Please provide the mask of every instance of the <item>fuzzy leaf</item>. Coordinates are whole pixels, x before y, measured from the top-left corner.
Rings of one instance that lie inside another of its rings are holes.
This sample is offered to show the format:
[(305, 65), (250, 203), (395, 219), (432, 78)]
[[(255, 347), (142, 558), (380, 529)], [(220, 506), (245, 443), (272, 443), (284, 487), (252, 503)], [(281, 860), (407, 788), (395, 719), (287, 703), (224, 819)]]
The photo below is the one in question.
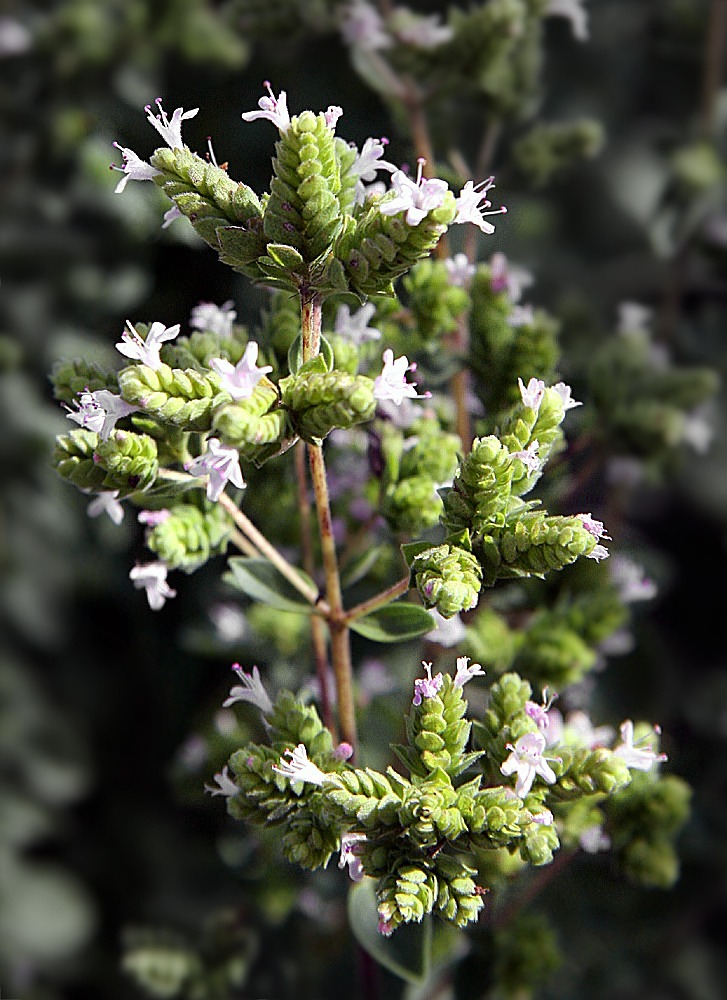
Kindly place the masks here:
[(374, 641), (385, 643), (404, 641), (415, 638), (432, 630), (433, 622), (430, 614), (419, 605), (403, 603), (388, 605), (358, 619), (350, 623), (350, 628), (359, 634)]
[[(234, 557), (229, 560), (229, 570), (224, 575), (223, 579), (236, 589), (241, 591), (254, 600), (283, 611), (311, 614), (315, 611), (312, 605), (306, 602), (295, 588), (265, 559), (242, 557)], [(298, 571), (301, 577), (315, 589), (315, 583), (301, 571)]]
[(352, 886), (348, 898), (348, 916), (353, 933), (361, 947), (379, 963), (395, 975), (411, 984), (421, 984), (428, 978), (431, 964), (432, 922), (428, 914), (421, 922), (401, 925), (391, 937), (386, 937), (378, 931), (378, 915), (374, 881), (368, 878)]

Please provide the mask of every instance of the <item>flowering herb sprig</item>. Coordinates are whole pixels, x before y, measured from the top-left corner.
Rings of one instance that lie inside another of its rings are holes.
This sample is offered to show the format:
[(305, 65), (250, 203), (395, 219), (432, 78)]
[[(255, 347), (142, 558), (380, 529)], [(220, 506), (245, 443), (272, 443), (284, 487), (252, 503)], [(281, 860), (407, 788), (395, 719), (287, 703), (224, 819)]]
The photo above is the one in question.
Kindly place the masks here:
[[(235, 302), (198, 304), (183, 335), (181, 323), (127, 324), (116, 345), (121, 369), (103, 373), (83, 364), (55, 373), (55, 389), (78, 428), (58, 438), (54, 463), (62, 476), (93, 497), (88, 513), (121, 520), (125, 503), (136, 508), (153, 561), (137, 564), (128, 575), (156, 612), (177, 594), (166, 580), (171, 571), (191, 572), (235, 546), (223, 579), (232, 589), (277, 617), (286, 612), (309, 622), (321, 711), (286, 691), (276, 693), (264, 669), (233, 664), (237, 680), (222, 705), (228, 710), (257, 712), (268, 742), (242, 746), (206, 787), (239, 820), (281, 828), (280, 847), (290, 861), (317, 870), (335, 857), (354, 883), (375, 886), (377, 928), (384, 938), (432, 913), (460, 928), (478, 920), (490, 884), (508, 878), (506, 854), (534, 867), (549, 864), (562, 843), (596, 851), (612, 843), (626, 855), (629, 841), (617, 808), (628, 811), (631, 786), (657, 777), (666, 755), (625, 721), (619, 741), (552, 708), (557, 684), (536, 703), (530, 683), (508, 668), (523, 646), (547, 651), (565, 679), (592, 667), (596, 654), (563, 627), (557, 642), (533, 639), (542, 621), (513, 630), (481, 596), (504, 581), (544, 577), (580, 561), (598, 573), (608, 555), (606, 526), (590, 513), (552, 514), (532, 495), (551, 457), (565, 452), (564, 418), (581, 404), (545, 360), (521, 351), (500, 351), (498, 379), (490, 375), (490, 335), (506, 346), (536, 340), (545, 356), (553, 342), (547, 317), (518, 301), (533, 277), (497, 254), (479, 266), (466, 253), (448, 257), (447, 233), (454, 225), (473, 224), (472, 237), (493, 236), (492, 179), (449, 182), (426, 174), (428, 157), (418, 156), (415, 176), (384, 157), (388, 144), (369, 137), (358, 150), (337, 134), (342, 108), (291, 113), (286, 92), (268, 91), (242, 120), (271, 122), (277, 130), (270, 190), (258, 194), (210, 157), (197, 156), (183, 141), (182, 126), (199, 112), (147, 107), (148, 121), (165, 142), (145, 161), (123, 146), (119, 194), (130, 180), (151, 180), (172, 202), (164, 223), (184, 217), (228, 266), (275, 293), (266, 321), (253, 340), (238, 323)], [(357, 701), (351, 631), (373, 643), (428, 638), (422, 674), (413, 680), (403, 742), (392, 747), (403, 768), (379, 771), (358, 760)], [(403, 44), (431, 54), (455, 39), (454, 27), (412, 15), (383, 19), (360, 0), (348, 6), (343, 29), (351, 43), (374, 57)], [(255, 494), (265, 463), (279, 463), (279, 483), (295, 479), (301, 540), (280, 550), (248, 514), (270, 523), (270, 501)], [(433, 355), (453, 377), (455, 409), (441, 397)], [(437, 668), (441, 647), (461, 646), (473, 655), (458, 654), (454, 674)], [(400, 544), (408, 571), (397, 580), (386, 579)], [(470, 354), (478, 399), (461, 380)], [(482, 417), (482, 431), (472, 440), (469, 409)], [(331, 475), (330, 463), (346, 453), (346, 474)], [(497, 661), (493, 636), (511, 649)], [(377, 548), (390, 550), (381, 572)], [(361, 492), (343, 509), (353, 483)], [(499, 383), (491, 396), (477, 382)], [(393, 284), (403, 275), (401, 298)]]

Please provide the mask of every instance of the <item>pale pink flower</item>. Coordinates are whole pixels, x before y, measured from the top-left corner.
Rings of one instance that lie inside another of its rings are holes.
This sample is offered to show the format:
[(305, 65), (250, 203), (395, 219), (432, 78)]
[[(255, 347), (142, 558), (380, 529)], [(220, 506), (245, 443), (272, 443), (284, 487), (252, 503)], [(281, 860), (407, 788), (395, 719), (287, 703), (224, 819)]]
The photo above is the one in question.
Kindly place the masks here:
[(287, 106), (287, 96), (285, 91), (281, 91), (276, 99), (269, 81), (264, 81), (264, 85), (267, 89), (269, 96), (260, 98), (258, 104), (261, 110), (244, 113), (240, 117), (249, 122), (258, 119), (266, 119), (272, 122), (282, 133), (290, 127), (290, 118)]
[(222, 387), (236, 400), (250, 397), (259, 381), (268, 373), (274, 369), (269, 365), (257, 367), (258, 347), (256, 342), (250, 341), (247, 345), (240, 361), (234, 367), (228, 359), (214, 358), (210, 360), (209, 365), (220, 377)]
[(185, 112), (181, 107), (176, 109), (173, 114), (170, 122), (162, 106), (162, 98), (157, 98), (155, 102), (160, 113), (155, 115), (150, 104), (146, 106), (147, 118), (150, 123), (159, 133), (171, 149), (184, 148), (181, 135), (182, 121), (196, 116), (199, 110), (198, 108)]

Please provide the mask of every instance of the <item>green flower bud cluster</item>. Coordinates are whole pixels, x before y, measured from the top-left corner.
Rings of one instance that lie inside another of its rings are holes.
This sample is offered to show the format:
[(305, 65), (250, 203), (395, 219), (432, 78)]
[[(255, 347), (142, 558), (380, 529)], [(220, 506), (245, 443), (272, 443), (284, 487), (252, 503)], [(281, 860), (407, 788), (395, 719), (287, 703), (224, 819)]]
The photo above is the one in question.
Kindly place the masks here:
[(424, 418), (413, 425), (405, 447), (403, 433), (390, 425), (383, 425), (381, 435), (381, 448), (385, 466), (381, 511), (394, 531), (417, 534), (437, 524), (442, 510), (442, 503), (437, 491), (442, 484), (451, 481), (457, 467), (460, 441), (456, 435), (443, 431), (435, 418)]
[(302, 743), (307, 747), (309, 758), (327, 773), (334, 775), (342, 766), (334, 757), (330, 732), (323, 726), (315, 707), (301, 705), (289, 692), (283, 692), (266, 718), (272, 747), (249, 744), (232, 755), (229, 765), (240, 792), (228, 798), (228, 811), (232, 816), (258, 825), (285, 824), (286, 830), (281, 842), (286, 858), (311, 869), (327, 865), (331, 855), (339, 847), (340, 827), (323, 798), (315, 793), (315, 786), (290, 781), (272, 769), (287, 748)]
[(149, 161), (160, 173), (153, 180), (189, 219), (197, 232), (212, 248), (218, 251), (222, 260), (254, 279), (261, 275), (256, 260), (265, 253), (266, 243), (262, 230), (262, 212), (260, 203), (254, 192), (244, 184), (233, 181), (224, 170), (198, 156), (185, 147), (172, 149), (163, 147), (156, 150)]
[(491, 586), (497, 579), (530, 576), (544, 576), (546, 572), (561, 569), (575, 561), (579, 556), (588, 556), (595, 548), (597, 540), (584, 526), (582, 521), (576, 516), (550, 516), (541, 511), (529, 510), (481, 541), (481, 562), (484, 583)]
[(390, 933), (403, 923), (420, 922), (425, 914), (433, 912), (460, 928), (476, 920), (484, 904), (482, 897), (472, 876), (477, 874), (475, 870), (459, 859), (439, 856), (429, 862), (403, 863), (383, 881), (377, 894), (379, 918)]
[(559, 440), (559, 424), (565, 412), (559, 393), (555, 389), (545, 391), (542, 403), (544, 407), (542, 422), (533, 409), (520, 403), (514, 410), (505, 426), (504, 440), (513, 448), (525, 441), (531, 442), (527, 449), (512, 450), (495, 435), (475, 439), (470, 452), (463, 458), (451, 489), (442, 490), (444, 509), (442, 522), (448, 531), (459, 534), (464, 532), (471, 541), (471, 548), (481, 567), (484, 586), (491, 586), (499, 579), (537, 575), (542, 577), (548, 570), (561, 569), (581, 556), (589, 556), (597, 543), (596, 537), (586, 529), (581, 518), (550, 516), (518, 498), (533, 486), (540, 469), (530, 471), (524, 452), (542, 440), (544, 456)]
[(153, 997), (177, 997), (188, 991), (193, 984), (199, 985), (203, 965), (200, 955), (181, 936), (168, 932), (143, 932), (137, 931), (127, 936), (122, 963), (122, 970)]
[(496, 985), (497, 995), (510, 998), (521, 997), (532, 997), (537, 995), (538, 989), (561, 964), (562, 958), (557, 938), (550, 921), (545, 915), (532, 912), (523, 912), (494, 933), (492, 946), (493, 974)]
[(373, 380), (365, 376), (354, 376), (342, 371), (319, 371), (321, 358), (316, 358), (297, 373), (280, 381), (282, 405), (287, 408), (290, 421), (295, 431), (303, 440), (318, 443), (335, 428), (348, 428), (373, 417), (376, 404), (373, 393)]
[(99, 441), (96, 447), (94, 459), (107, 473), (104, 486), (110, 489), (118, 489), (120, 496), (139, 491), (144, 491), (155, 483), (158, 473), (158, 460), (156, 443), (149, 435), (117, 430), (105, 441)]
[(629, 784), (631, 780), (631, 772), (623, 759), (604, 746), (591, 750), (564, 746), (557, 749), (558, 757), (552, 761), (552, 767), (558, 778), (558, 782), (551, 790), (553, 801), (568, 800), (586, 795), (604, 793), (609, 795)]
[(473, 608), (477, 603), (482, 582), (482, 570), (476, 557), (465, 548), (454, 544), (444, 544), (421, 550), (411, 562), (410, 569), (425, 608), (435, 608), (444, 618), (450, 618), (460, 612)]
[(442, 521), (446, 530), (454, 532), (470, 530), (475, 537), (482, 535), (494, 526), (503, 526), (510, 506), (511, 487), (515, 464), (508, 450), (496, 436), (475, 439), (469, 452), (462, 460), (451, 488), (442, 492), (444, 511)]
[(53, 464), (59, 474), (81, 490), (90, 492), (117, 491), (123, 496), (148, 489), (156, 480), (158, 472), (158, 462), (156, 442), (147, 435), (117, 430), (105, 441), (101, 441), (95, 432), (80, 429), (57, 437), (53, 458)]
[(526, 733), (537, 731), (537, 725), (526, 712), (525, 705), (532, 697), (532, 687), (515, 672), (510, 672), (503, 675), (491, 688), (489, 694), (489, 703), (481, 722), (475, 723), (477, 742), (485, 751), (487, 760), (494, 761), (498, 768), (508, 755), (508, 744), (513, 744)]
[(653, 348), (648, 334), (642, 330), (635, 330), (607, 340), (594, 358), (589, 373), (590, 396), (593, 403), (592, 417), (594, 433), (617, 451), (643, 457), (656, 466), (665, 462), (679, 445), (689, 440), (689, 412), (712, 397), (718, 388), (718, 375), (708, 368), (680, 366), (665, 367), (654, 365), (652, 355)]
[(470, 366), (476, 379), (476, 389), (488, 413), (497, 414), (517, 403), (520, 398), (517, 381), (520, 377), (526, 382), (532, 376), (548, 383), (556, 380), (555, 369), (560, 353), (557, 341), (559, 328), (555, 319), (542, 310), (535, 310), (531, 321), (515, 326), (508, 321), (514, 307), (506, 290), (494, 291), (492, 287), (492, 273), (489, 265), (479, 265), (470, 290), (472, 305), (469, 322), (470, 330)]
[(359, 218), (346, 217), (344, 227), (333, 248), (336, 259), (342, 263), (351, 290), (361, 295), (393, 294), (392, 281), (412, 268), (413, 264), (429, 255), (456, 215), (454, 194), (448, 191), (441, 205), (432, 211), (416, 226), (407, 225), (402, 213), (390, 217), (380, 213), (381, 197), (369, 198)]
[(233, 525), (224, 508), (211, 504), (206, 504), (204, 510), (191, 504), (179, 504), (170, 509), (166, 518), (147, 532), (145, 545), (168, 565), (169, 570), (181, 569), (189, 574), (213, 557), (225, 553)]
[(94, 392), (101, 390), (109, 390), (118, 394), (118, 378), (116, 373), (96, 363), (86, 361), (82, 359), (75, 359), (56, 362), (53, 367), (50, 379), (53, 389), (54, 399), (69, 405), (77, 398), (78, 394), (85, 391)]
[(288, 352), (301, 333), (301, 313), (300, 302), (288, 292), (280, 290), (272, 293), (268, 307), (262, 314), (262, 326), (259, 337), (260, 341), (270, 346), (272, 355), (267, 361), (271, 364), (277, 364), (278, 369), (287, 369)]
[(400, 58), (404, 67), (432, 85), (485, 97), (489, 114), (496, 120), (504, 116), (517, 116), (527, 109), (538, 87), (540, 64), (540, 21), (538, 5), (522, 0), (491, 0), (466, 10), (453, 8), (448, 19), (454, 35), (450, 41), (429, 51), (406, 51)]
[[(338, 195), (340, 188), (340, 172), (333, 130), (327, 125), (325, 114), (306, 111), (298, 116), (294, 116), (276, 144), (276, 155), (273, 161), (274, 175), (264, 217), (264, 234), (271, 243), (294, 247), (308, 265), (327, 252), (341, 228), (341, 213)], [(306, 280), (306, 274), (300, 273), (301, 280)]]
[(280, 407), (278, 388), (264, 376), (255, 387), (249, 397), (221, 405), (213, 414), (211, 429), (226, 445), (237, 448), (243, 457), (259, 465), (272, 456), (281, 452), (294, 442), (295, 436), (286, 410)]
[(465, 641), (465, 652), (485, 667), (498, 673), (513, 669), (530, 681), (536, 691), (547, 687), (560, 690), (581, 680), (597, 661), (597, 647), (626, 623), (629, 613), (616, 588), (607, 578), (606, 568), (590, 563), (574, 582), (572, 577), (558, 594), (552, 607), (540, 606), (536, 612), (524, 614), (516, 627), (511, 627), (505, 615), (490, 607), (482, 608), (470, 624)]
[(139, 407), (146, 413), (164, 423), (183, 430), (196, 431), (206, 431), (211, 428), (213, 411), (230, 398), (228, 393), (221, 389), (219, 379), (214, 372), (203, 373), (193, 369), (174, 369), (162, 363), (156, 369), (143, 364), (136, 364), (123, 369), (118, 376), (121, 395), (124, 400)]
[[(542, 467), (553, 453), (562, 449), (564, 437), (561, 426), (566, 412), (563, 399), (554, 387), (546, 387), (537, 412), (519, 400), (506, 416), (497, 431), (498, 438), (511, 452), (524, 451), (536, 440), (538, 444), (538, 458)], [(515, 470), (512, 480), (512, 493), (517, 496), (527, 493), (535, 484), (540, 476), (540, 471), (530, 472), (521, 460)]]
[(55, 469), (62, 477), (83, 491), (99, 492), (112, 487), (106, 485), (107, 473), (95, 460), (95, 453), (98, 442), (98, 435), (94, 432), (83, 429), (76, 429), (67, 434), (59, 435), (56, 438), (52, 462)]
[(688, 818), (691, 790), (685, 781), (673, 775), (662, 775), (650, 772), (635, 772), (630, 784), (609, 798), (603, 807), (607, 818), (607, 827), (617, 859), (630, 878), (642, 884), (660, 888), (668, 888), (673, 885), (679, 875), (679, 863), (674, 844), (677, 835)]
[(451, 779), (457, 777), (482, 755), (478, 753), (466, 753), (465, 748), (469, 740), (471, 724), (463, 719), (467, 706), (461, 687), (455, 687), (452, 677), (446, 673), (439, 689), (434, 696), (422, 697), (421, 704), (412, 706), (406, 721), (406, 730), (409, 746), (417, 750), (415, 757), (403, 747), (395, 747), (396, 752), (407, 765), (412, 773), (424, 777), (441, 770)]
[(229, 336), (209, 331), (196, 330), (189, 335), (176, 338), (173, 342), (164, 344), (162, 348), (162, 360), (171, 367), (185, 369), (193, 368), (206, 374), (209, 374), (209, 361), (214, 358), (222, 358), (228, 360), (234, 365), (239, 361), (243, 354), (247, 341), (243, 328), (237, 326)]
[(356, 189), (359, 178), (358, 173), (353, 169), (357, 156), (357, 149), (355, 144), (350, 144), (341, 138), (337, 136), (334, 141), (336, 154), (340, 170), (340, 189), (338, 193), (338, 198), (342, 214), (353, 214)]
[[(379, 880), (377, 892), (380, 919), (392, 929), (402, 923), (420, 920), (431, 911), (460, 926), (476, 919), (482, 904), (473, 876), (477, 873), (460, 854), (474, 849), (489, 850), (506, 846), (527, 851), (530, 836), (534, 861), (541, 864), (547, 853), (537, 839), (547, 837), (547, 831), (535, 831), (531, 808), (503, 786), (481, 788), (480, 776), (457, 788), (454, 781), (482, 755), (468, 750), (471, 724), (464, 718), (467, 706), (460, 684), (448, 676), (432, 679), (410, 711), (406, 725), (407, 745), (393, 747), (411, 773), (409, 780), (390, 767), (385, 774), (370, 768), (353, 768), (339, 762), (333, 752), (330, 734), (324, 729), (314, 708), (302, 705), (285, 691), (265, 717), (273, 746), (251, 744), (233, 754), (229, 764), (239, 791), (227, 799), (231, 815), (256, 823), (285, 824), (282, 846), (286, 856), (311, 869), (326, 864), (346, 831), (357, 830), (356, 854), (366, 874)], [(312, 775), (286, 778), (273, 769), (283, 752), (302, 743), (306, 746), (308, 761), (316, 765)]]
[(604, 129), (600, 123), (592, 119), (584, 118), (573, 122), (551, 123), (540, 123), (534, 126), (513, 144), (513, 159), (519, 170), (536, 188), (545, 186), (555, 177), (581, 160), (593, 158), (600, 153), (604, 143)]
[(442, 261), (428, 259), (417, 262), (401, 282), (407, 294), (408, 307), (412, 315), (416, 332), (426, 346), (432, 347), (439, 343), (444, 336), (455, 332), (460, 318), (470, 306), (470, 297), (465, 289), (450, 283), (446, 266)]
[(202, 926), (200, 935), (193, 943), (185, 936), (166, 928), (134, 928), (124, 932), (122, 970), (150, 996), (157, 998), (194, 998), (198, 1000), (213, 1000), (222, 996), (230, 996), (247, 982), (250, 968), (258, 947), (256, 932), (242, 926), (227, 914), (217, 914)]

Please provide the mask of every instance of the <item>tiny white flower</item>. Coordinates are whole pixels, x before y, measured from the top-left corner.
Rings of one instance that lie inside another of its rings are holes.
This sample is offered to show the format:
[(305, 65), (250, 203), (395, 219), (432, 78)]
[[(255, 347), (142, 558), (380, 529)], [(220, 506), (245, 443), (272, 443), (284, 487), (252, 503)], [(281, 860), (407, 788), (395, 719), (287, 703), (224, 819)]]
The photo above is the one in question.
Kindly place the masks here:
[(667, 755), (663, 753), (657, 753), (648, 745), (639, 746), (634, 744), (634, 728), (632, 720), (625, 720), (620, 727), (621, 743), (613, 749), (614, 754), (622, 758), (629, 768), (644, 771), (649, 771), (654, 763), (667, 761)]
[(512, 303), (518, 303), (521, 298), (523, 289), (530, 286), (534, 280), (533, 275), (525, 269), (510, 262), (504, 253), (497, 252), (492, 255), (489, 262), (490, 272), (490, 282), (493, 292), (499, 292), (506, 291)]
[(22, 54), (30, 49), (33, 41), (33, 37), (29, 29), (19, 21), (9, 16), (0, 16), (0, 59)]
[(517, 774), (515, 792), (520, 798), (524, 798), (529, 792), (536, 776), (540, 776), (547, 784), (555, 784), (556, 776), (547, 761), (542, 755), (546, 742), (544, 735), (540, 732), (529, 732), (520, 737), (514, 746), (507, 744), (511, 752), (508, 758), (502, 764), (500, 769), (503, 775), (508, 776)]
[(681, 442), (688, 444), (699, 454), (704, 454), (708, 451), (714, 436), (714, 429), (710, 422), (702, 416), (696, 413), (683, 416), (681, 431)]
[(398, 405), (406, 398), (428, 398), (429, 393), (421, 394), (416, 393), (416, 383), (407, 383), (406, 378), (406, 372), (415, 370), (416, 366), (410, 363), (405, 355), (394, 360), (392, 349), (385, 349), (383, 356), (383, 366), (382, 373), (375, 378), (373, 394), (375, 398), (382, 401), (389, 400)]
[(161, 228), (165, 229), (169, 227), (175, 219), (182, 217), (183, 214), (176, 204), (173, 204), (164, 214)]
[(441, 672), (432, 677), (432, 663), (428, 662), (422, 661), (427, 676), (423, 679), (416, 679), (414, 683), (414, 695), (411, 703), (416, 706), (421, 705), (423, 698), (434, 698), (443, 685), (443, 676)]
[(257, 385), (264, 376), (273, 370), (272, 366), (268, 365), (257, 367), (257, 360), (259, 348), (257, 342), (251, 341), (246, 345), (243, 355), (236, 365), (225, 359), (219, 358), (210, 359), (209, 365), (220, 377), (222, 387), (236, 400), (249, 398)]
[(564, 734), (566, 743), (589, 749), (600, 747), (609, 746), (615, 734), (612, 726), (603, 726), (595, 727), (588, 714), (581, 710), (569, 712), (564, 724)]
[(393, 13), (389, 21), (389, 26), (398, 41), (416, 48), (425, 49), (433, 49), (451, 40), (453, 36), (453, 30), (450, 26), (440, 24), (440, 14), (423, 15), (416, 13), (405, 7), (394, 8)]
[(611, 579), (618, 591), (619, 598), (626, 604), (653, 599), (657, 594), (657, 587), (653, 580), (646, 576), (641, 566), (629, 558), (623, 555), (615, 555), (610, 560), (609, 567)]
[(330, 105), (324, 113), (324, 117), (327, 127), (332, 131), (334, 131), (338, 120), (343, 114), (343, 110), (340, 106)]
[(632, 301), (624, 301), (618, 305), (617, 310), (618, 314), (617, 331), (622, 334), (649, 333), (654, 309)]
[(382, 17), (373, 5), (363, 0), (351, 0), (344, 9), (341, 31), (344, 40), (347, 44), (365, 51), (376, 51), (391, 47), (393, 41), (386, 31)]
[(85, 429), (96, 432), (102, 441), (106, 441), (118, 420), (130, 414), (138, 411), (138, 407), (124, 401), (120, 395), (113, 393), (109, 390), (97, 390), (93, 392), (87, 391), (80, 393), (76, 402), (77, 410), (68, 409), (67, 418), (76, 422)]
[(457, 689), (461, 688), (475, 676), (484, 676), (485, 672), (480, 664), (475, 663), (468, 666), (470, 658), (466, 656), (457, 657), (456, 673), (453, 683), (453, 688)]
[(538, 455), (539, 448), (540, 444), (538, 440), (533, 440), (526, 449), (517, 451), (511, 453), (512, 457), (521, 460), (530, 474), (534, 473), (540, 470), (542, 463)]
[(428, 641), (447, 648), (457, 645), (465, 638), (467, 630), (458, 613), (447, 620), (435, 609), (431, 609), (429, 613), (435, 624), (435, 628), (424, 636)]
[(528, 407), (537, 413), (539, 410), (545, 390), (545, 384), (542, 380), (532, 377), (529, 381), (526, 388), (521, 378), (517, 378), (522, 401), (524, 406)]
[(222, 771), (214, 775), (216, 786), (205, 784), (205, 790), (213, 796), (217, 795), (221, 795), (227, 798), (237, 795), (240, 789), (235, 782), (229, 775), (228, 767), (226, 764)]
[(476, 185), (471, 180), (466, 182), (455, 202), (458, 211), (453, 224), (463, 224), (471, 222), (488, 235), (495, 231), (495, 226), (486, 221), (484, 215), (504, 214), (508, 210), (503, 206), (497, 210), (483, 211), (490, 208), (491, 202), (486, 198), (487, 192), (494, 187), (494, 176)]
[(287, 778), (291, 781), (302, 781), (320, 786), (332, 776), (321, 771), (314, 762), (310, 761), (304, 744), (300, 742), (295, 749), (287, 749), (277, 765), (273, 765), (272, 769), (277, 773)]
[(164, 562), (158, 561), (141, 565), (137, 564), (129, 573), (129, 577), (132, 581), (136, 589), (145, 589), (148, 601), (152, 610), (160, 610), (168, 599), (176, 596), (176, 591), (170, 588), (166, 580), (168, 568)]
[(115, 141), (113, 145), (121, 152), (122, 160), (122, 166), (111, 165), (111, 169), (118, 170), (124, 174), (115, 188), (115, 193), (122, 193), (129, 180), (149, 180), (161, 173), (138, 156), (134, 151), (127, 147), (123, 147)]
[(255, 705), (264, 716), (272, 711), (273, 705), (262, 682), (258, 666), (253, 666), (252, 673), (245, 673), (239, 664), (235, 663), (232, 668), (238, 676), (242, 683), (231, 688), (229, 697), (223, 703), (223, 707), (228, 707), (238, 702), (247, 702)]
[(233, 643), (243, 639), (247, 631), (247, 624), (245, 616), (241, 609), (233, 604), (219, 603), (210, 608), (209, 616), (215, 628), (217, 636), (220, 640), (226, 643)]
[(232, 300), (228, 300), (220, 306), (210, 302), (201, 302), (190, 311), (190, 326), (195, 329), (216, 334), (222, 337), (230, 336), (237, 314)]
[(264, 85), (267, 89), (269, 96), (260, 98), (258, 104), (261, 110), (243, 113), (241, 116), (243, 120), (250, 122), (259, 119), (266, 119), (272, 122), (282, 133), (290, 127), (290, 119), (287, 104), (287, 96), (285, 91), (281, 91), (276, 99), (269, 81), (264, 81)]
[(416, 226), (433, 210), (440, 207), (448, 190), (447, 182), (436, 178), (424, 179), (423, 174), (424, 158), (419, 158), (416, 182), (412, 180), (403, 171), (397, 170), (392, 174), (391, 189), (397, 197), (382, 202), (379, 208), (382, 215), (392, 216), (406, 211), (405, 219), (408, 226)]
[(115, 345), (119, 353), (133, 360), (137, 360), (148, 367), (157, 370), (162, 366), (160, 351), (163, 343), (177, 337), (180, 331), (180, 324), (167, 328), (160, 322), (153, 322), (147, 334), (146, 339), (142, 339), (132, 324), (127, 320), (127, 329), (122, 333), (120, 342)]
[(361, 882), (365, 875), (362, 863), (356, 852), (357, 846), (367, 840), (366, 835), (358, 833), (344, 833), (341, 838), (340, 856), (337, 868), (342, 869), (348, 866), (349, 871), (349, 875), (353, 882)]
[(196, 116), (199, 110), (198, 108), (184, 112), (182, 107), (175, 109), (170, 122), (162, 106), (162, 98), (157, 98), (155, 102), (159, 112), (156, 116), (153, 112), (151, 105), (146, 105), (147, 119), (172, 149), (183, 148), (184, 144), (181, 137), (182, 121)]
[(166, 522), (171, 516), (171, 510), (164, 508), (157, 510), (143, 510), (138, 513), (137, 518), (138, 522), (145, 525), (149, 528), (153, 528)]
[(453, 258), (448, 258), (444, 262), (447, 272), (448, 281), (450, 285), (464, 288), (468, 287), (476, 272), (476, 266), (470, 262), (466, 254), (461, 252), (456, 254)]
[(565, 412), (571, 409), (583, 405), (582, 402), (574, 400), (572, 397), (572, 391), (570, 386), (563, 382), (558, 382), (551, 388), (559, 394)]
[(206, 491), (208, 499), (214, 503), (218, 500), (228, 481), (238, 488), (245, 488), (246, 484), (242, 476), (239, 461), (239, 453), (236, 448), (223, 446), (218, 438), (210, 438), (207, 443), (207, 451), (203, 454), (185, 465), (186, 472), (195, 477), (209, 476)]
[(610, 540), (610, 536), (605, 534), (605, 527), (602, 521), (593, 518), (590, 513), (582, 513), (575, 516), (582, 522), (584, 528), (594, 537), (598, 540), (602, 538)]
[(539, 704), (530, 700), (526, 701), (525, 706), (525, 711), (528, 716), (533, 719), (541, 731), (546, 732), (550, 726), (550, 719), (549, 712), (555, 699), (556, 695), (552, 695), (549, 699), (547, 695), (547, 687), (542, 691), (542, 703)]
[(587, 853), (591, 854), (595, 854), (601, 851), (608, 850), (611, 845), (610, 837), (604, 832), (601, 824), (596, 823), (582, 831), (578, 838), (580, 847)]
[(398, 167), (382, 158), (388, 139), (376, 139), (369, 137), (365, 141), (361, 150), (357, 155), (349, 171), (353, 175), (357, 175), (354, 204), (364, 204), (367, 194), (374, 193), (368, 185), (376, 181), (376, 175), (379, 170), (384, 170), (394, 173)]
[(118, 499), (118, 490), (99, 493), (89, 504), (87, 510), (88, 517), (96, 518), (105, 512), (113, 523), (118, 526), (122, 523), (124, 516), (124, 510), (122, 505)]
[(334, 327), (334, 332), (358, 346), (368, 341), (381, 339), (381, 332), (378, 328), (367, 325), (375, 312), (375, 305), (369, 302), (352, 313), (350, 308), (346, 303), (339, 306), (337, 310)]
[(570, 21), (573, 36), (580, 41), (587, 41), (589, 37), (588, 28), (588, 17), (583, 5), (586, 0), (548, 0), (548, 4), (545, 10), (545, 16), (557, 16), (565, 18)]
[(512, 327), (517, 328), (534, 324), (535, 316), (533, 306), (530, 304), (519, 305), (521, 304), (514, 304), (507, 316), (507, 323)]

